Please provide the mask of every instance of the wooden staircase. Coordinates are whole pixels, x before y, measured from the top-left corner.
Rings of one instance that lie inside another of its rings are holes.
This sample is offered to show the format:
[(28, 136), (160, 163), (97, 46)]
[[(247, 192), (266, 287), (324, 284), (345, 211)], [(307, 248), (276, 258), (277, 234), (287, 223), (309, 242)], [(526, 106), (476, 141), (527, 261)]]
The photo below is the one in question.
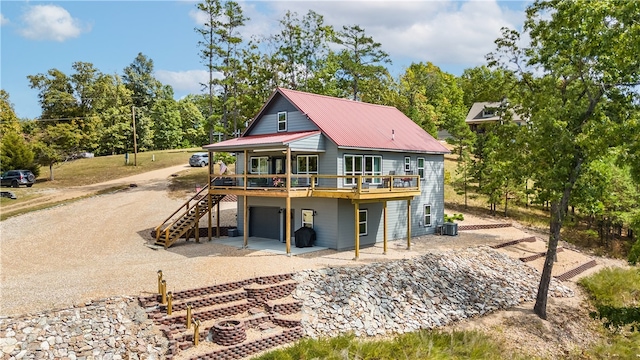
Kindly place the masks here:
[(188, 239), (193, 235), (199, 242), (199, 222), (201, 218), (209, 215), (213, 207), (217, 205), (226, 195), (212, 195), (208, 193), (209, 185), (208, 184), (182, 205), (172, 214), (159, 225), (155, 229), (155, 245), (162, 246), (166, 249), (172, 245), (184, 235)]

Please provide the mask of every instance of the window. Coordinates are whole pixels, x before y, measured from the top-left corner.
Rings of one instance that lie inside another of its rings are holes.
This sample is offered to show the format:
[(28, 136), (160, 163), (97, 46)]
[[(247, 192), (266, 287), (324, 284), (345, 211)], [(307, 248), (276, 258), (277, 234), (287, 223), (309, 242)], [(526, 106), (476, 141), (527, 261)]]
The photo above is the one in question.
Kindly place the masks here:
[(367, 210), (359, 210), (359, 233), (362, 237), (367, 235), (368, 228), (367, 223)]
[(314, 214), (314, 210), (304, 209), (302, 211), (302, 226), (305, 227), (312, 228), (313, 230)]
[[(364, 175), (369, 175), (378, 176), (382, 175), (382, 156), (364, 156)], [(377, 184), (381, 184), (382, 178), (378, 177), (376, 178), (365, 178), (364, 182), (368, 183)]]
[[(318, 155), (297, 155), (297, 174), (303, 174), (307, 175), (318, 174)], [(310, 183), (309, 178), (304, 178), (299, 180), (304, 184), (309, 185)], [(317, 183), (317, 177), (316, 179), (316, 185)]]
[[(366, 155), (367, 156), (359, 155), (344, 155), (344, 174), (354, 176), (363, 175), (378, 176), (382, 175), (382, 156)], [(367, 183), (377, 184), (381, 184), (381, 177), (376, 178), (365, 178), (363, 181)], [(345, 185), (356, 185), (356, 178), (345, 178)]]
[(277, 116), (278, 132), (288, 131), (287, 130), (287, 112), (278, 112)]
[(409, 173), (411, 170), (411, 161), (410, 157), (405, 157), (404, 160), (404, 167), (405, 173)]
[(485, 108), (482, 113), (482, 116), (485, 117), (492, 117), (496, 115), (496, 109), (494, 108)]
[(427, 227), (431, 226), (431, 205), (425, 205), (424, 208), (424, 226)]
[(266, 157), (251, 157), (251, 165), (250, 172), (253, 174), (267, 174), (268, 172), (268, 157), (264, 156)]
[(425, 159), (420, 157), (418, 158), (417, 159), (417, 168), (418, 174), (420, 179), (424, 179), (425, 175)]
[[(344, 174), (353, 176), (362, 175), (363, 173), (363, 157), (360, 155), (344, 155)], [(356, 185), (356, 178), (345, 178), (344, 185)]]

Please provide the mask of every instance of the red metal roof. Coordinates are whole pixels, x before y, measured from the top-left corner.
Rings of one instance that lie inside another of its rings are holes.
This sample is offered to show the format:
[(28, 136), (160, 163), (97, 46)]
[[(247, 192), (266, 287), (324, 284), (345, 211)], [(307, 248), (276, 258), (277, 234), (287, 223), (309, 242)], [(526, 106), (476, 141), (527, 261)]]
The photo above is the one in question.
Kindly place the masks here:
[(394, 151), (402, 151), (436, 153), (449, 153), (448, 149), (395, 107), (371, 104), (350, 100), (279, 88), (275, 91), (281, 94), (318, 126), (324, 134), (340, 147), (379, 149)]
[(258, 146), (273, 146), (284, 145), (290, 142), (310, 136), (316, 135), (320, 133), (320, 131), (317, 130), (313, 131), (288, 133), (268, 134), (235, 138), (204, 146), (203, 149), (224, 151), (226, 149), (234, 149), (231, 151), (235, 151), (238, 148)]

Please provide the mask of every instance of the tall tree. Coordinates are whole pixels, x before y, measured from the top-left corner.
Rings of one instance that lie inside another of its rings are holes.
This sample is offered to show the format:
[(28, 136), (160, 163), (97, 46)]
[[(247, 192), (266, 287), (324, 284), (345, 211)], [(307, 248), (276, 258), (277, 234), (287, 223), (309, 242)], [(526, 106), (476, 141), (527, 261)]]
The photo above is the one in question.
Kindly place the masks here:
[(502, 38), (498, 39), (496, 52), (488, 56), (491, 65), (514, 67), (518, 76), (522, 98), (522, 107), (530, 120), (527, 136), (531, 162), (535, 165), (532, 178), (537, 189), (546, 193), (551, 203), (550, 238), (534, 310), (540, 318), (546, 318), (547, 295), (558, 244), (568, 205), (584, 165), (603, 157), (605, 149), (618, 144), (617, 132), (627, 127), (636, 116), (638, 99), (637, 87), (640, 82), (640, 57), (636, 56), (640, 43), (636, 16), (640, 11), (640, 1), (605, 0), (594, 2), (586, 0), (539, 0), (528, 7), (524, 30), (529, 33), (530, 43), (524, 47), (519, 46), (520, 37), (517, 31), (504, 29)]
[(344, 83), (344, 89), (349, 89), (353, 100), (359, 100), (361, 96), (362, 87), (366, 87), (367, 82), (385, 75), (388, 71), (383, 64), (392, 64), (388, 54), (381, 49), (381, 44), (374, 41), (372, 37), (366, 36), (364, 29), (357, 25), (351, 26), (343, 26), (343, 30), (338, 32), (333, 41), (345, 48), (338, 53), (338, 58), (340, 67), (337, 73), (338, 79)]
[(459, 86), (463, 90), (464, 94), (463, 100), (466, 107), (470, 109), (474, 102), (498, 102), (505, 98), (510, 98), (515, 85), (515, 78), (513, 72), (503, 69), (492, 69), (484, 65), (483, 66), (465, 69), (463, 73), (458, 79)]
[[(208, 68), (210, 75), (208, 86), (210, 95), (210, 113), (209, 117), (213, 116), (213, 94), (216, 87), (221, 87), (221, 109), (220, 120), (224, 133), (225, 140), (230, 133), (237, 133), (239, 127), (242, 123), (238, 113), (239, 98), (242, 91), (238, 77), (242, 56), (242, 46), (243, 40), (238, 30), (250, 19), (245, 17), (239, 4), (234, 1), (227, 1), (222, 4), (217, 0), (207, 0), (196, 5), (199, 10), (205, 12), (209, 18), (201, 28), (196, 28), (197, 32), (202, 35), (202, 40), (197, 43), (201, 47), (200, 54), (201, 58)], [(209, 141), (213, 141), (213, 133), (211, 132)], [(217, 77), (213, 74), (222, 75)]]

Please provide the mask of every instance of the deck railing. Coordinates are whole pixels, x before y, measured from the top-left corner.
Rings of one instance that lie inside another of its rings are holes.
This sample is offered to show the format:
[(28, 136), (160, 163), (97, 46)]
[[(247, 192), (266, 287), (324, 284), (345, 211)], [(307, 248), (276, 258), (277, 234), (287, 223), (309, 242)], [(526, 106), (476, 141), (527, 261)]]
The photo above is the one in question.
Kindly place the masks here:
[[(420, 191), (420, 182), (419, 175), (343, 175), (291, 174), (291, 190), (308, 189), (321, 191), (350, 192), (362, 193), (367, 192), (395, 192)], [(285, 191), (287, 178), (285, 174), (234, 174), (219, 176), (211, 176), (211, 189), (235, 189), (250, 190)]]

